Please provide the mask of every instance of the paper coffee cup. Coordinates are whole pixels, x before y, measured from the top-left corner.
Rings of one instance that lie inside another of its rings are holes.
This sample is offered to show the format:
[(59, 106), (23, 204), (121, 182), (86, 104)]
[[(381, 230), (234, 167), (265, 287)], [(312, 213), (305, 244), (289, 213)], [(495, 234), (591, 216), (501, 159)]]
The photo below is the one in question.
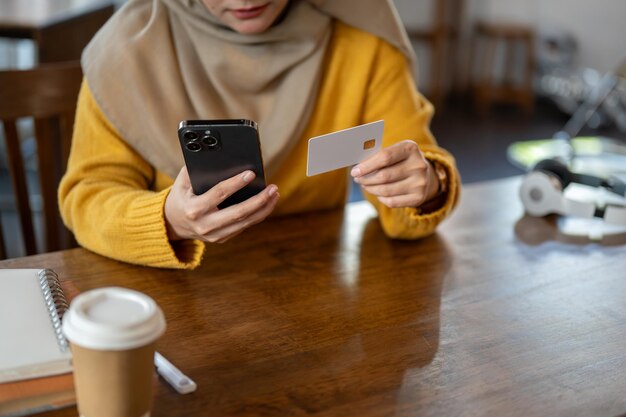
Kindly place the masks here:
[(161, 310), (151, 298), (137, 291), (118, 287), (108, 287), (85, 292), (73, 300), (68, 311), (63, 318), (63, 330), (71, 345), (78, 410), (81, 417), (144, 417), (150, 415), (154, 366), (154, 356), (156, 341), (165, 331), (165, 321)]

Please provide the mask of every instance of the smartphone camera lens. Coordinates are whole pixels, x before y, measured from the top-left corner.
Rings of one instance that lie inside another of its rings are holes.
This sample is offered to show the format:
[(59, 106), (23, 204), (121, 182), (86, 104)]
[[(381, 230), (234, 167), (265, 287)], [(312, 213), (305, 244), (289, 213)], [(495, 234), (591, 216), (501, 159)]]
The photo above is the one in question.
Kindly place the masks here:
[(183, 137), (187, 140), (193, 140), (198, 138), (199, 137), (197, 133), (193, 131), (185, 131)]
[(210, 149), (216, 149), (219, 145), (219, 139), (212, 135), (204, 135), (202, 139), (203, 143)]
[(202, 150), (202, 144), (197, 141), (193, 141), (193, 140), (185, 144), (187, 150), (191, 151), (192, 152), (198, 152)]

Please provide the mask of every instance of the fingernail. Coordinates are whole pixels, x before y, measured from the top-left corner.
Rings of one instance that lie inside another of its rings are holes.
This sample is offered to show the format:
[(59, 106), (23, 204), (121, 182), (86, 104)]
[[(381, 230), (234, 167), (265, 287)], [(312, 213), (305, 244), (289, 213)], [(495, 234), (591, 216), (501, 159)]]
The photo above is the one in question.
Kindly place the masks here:
[(243, 180), (246, 182), (250, 182), (254, 177), (254, 175), (252, 171), (246, 171), (243, 176)]
[(273, 185), (269, 187), (268, 194), (271, 198), (272, 197), (277, 193), (277, 187), (274, 185)]
[(357, 177), (361, 175), (361, 169), (357, 166), (356, 166), (351, 170), (351, 174), (353, 177)]

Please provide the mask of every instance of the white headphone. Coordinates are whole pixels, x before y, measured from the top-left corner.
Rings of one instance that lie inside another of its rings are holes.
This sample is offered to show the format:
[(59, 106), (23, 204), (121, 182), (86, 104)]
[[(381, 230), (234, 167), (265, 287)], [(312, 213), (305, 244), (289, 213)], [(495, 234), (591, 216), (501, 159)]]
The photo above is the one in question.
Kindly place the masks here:
[(554, 159), (548, 159), (539, 162), (524, 178), (520, 190), (520, 197), (527, 213), (533, 216), (543, 216), (553, 213), (568, 216), (587, 218), (600, 218), (608, 223), (626, 226), (626, 206), (612, 204), (600, 206), (593, 202), (583, 202), (564, 197), (564, 190), (571, 183), (583, 184), (593, 187), (600, 187), (622, 197), (626, 197), (626, 184), (613, 176), (607, 179), (585, 174), (572, 173), (566, 165)]

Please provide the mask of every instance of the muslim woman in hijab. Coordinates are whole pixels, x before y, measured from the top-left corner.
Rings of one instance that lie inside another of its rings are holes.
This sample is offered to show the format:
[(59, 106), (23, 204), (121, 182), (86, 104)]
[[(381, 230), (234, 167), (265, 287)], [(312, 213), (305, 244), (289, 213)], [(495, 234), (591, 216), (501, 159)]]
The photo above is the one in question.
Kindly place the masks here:
[[(194, 268), (200, 264), (204, 251), (237, 235), (267, 217), (344, 206), (349, 189), (349, 174), (362, 188), (367, 199), (376, 207), (384, 231), (390, 238), (416, 239), (430, 234), (451, 211), (459, 195), (459, 178), (453, 157), (437, 145), (429, 129), (434, 107), (417, 92), (412, 75), (413, 51), (391, 0), (129, 0), (106, 24), (87, 47), (82, 58), (84, 81), (79, 96), (71, 155), (58, 193), (63, 220), (83, 247), (112, 258), (138, 264), (168, 268)], [(181, 119), (250, 119), (258, 122), (267, 183), (264, 191), (234, 206), (218, 209), (219, 203), (254, 179), (251, 170), (239, 173), (198, 196), (193, 193), (176, 132)], [(379, 120), (386, 121), (382, 149), (356, 166), (307, 178), (306, 172), (308, 138)]]

